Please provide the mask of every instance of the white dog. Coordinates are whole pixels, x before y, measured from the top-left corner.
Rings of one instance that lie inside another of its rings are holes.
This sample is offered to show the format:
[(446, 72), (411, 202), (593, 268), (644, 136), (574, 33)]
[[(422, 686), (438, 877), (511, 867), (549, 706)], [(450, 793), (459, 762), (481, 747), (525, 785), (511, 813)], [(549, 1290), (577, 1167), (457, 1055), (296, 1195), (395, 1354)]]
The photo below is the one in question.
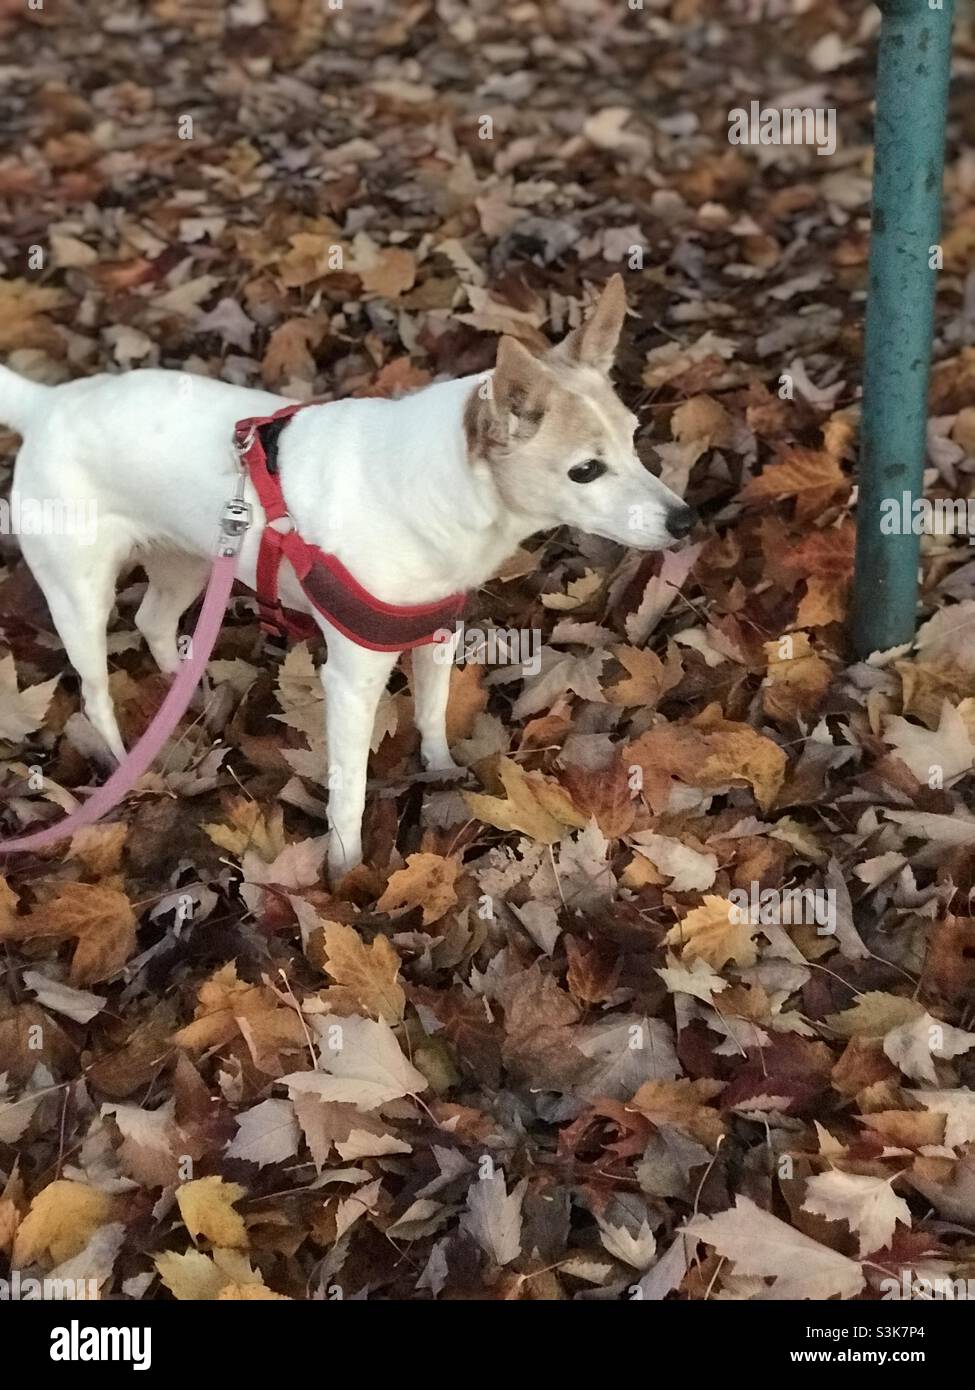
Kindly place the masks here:
[[(639, 549), (661, 549), (687, 534), (694, 522), (692, 510), (645, 469), (633, 447), (636, 418), (617, 398), (608, 377), (626, 311), (622, 279), (614, 276), (588, 320), (541, 360), (511, 338), (501, 338), (494, 373), (438, 383), (400, 399), (352, 399), (305, 407), (280, 430), (277, 461), (290, 519), (302, 537), (338, 559), (365, 590), (389, 605), (424, 605), (485, 582), (528, 535), (564, 523)], [(290, 403), (278, 396), (175, 371), (141, 370), (43, 387), (0, 367), (0, 419), (24, 436), (15, 471), (12, 509), (36, 499), (58, 499), (70, 508), (97, 509), (97, 538), (25, 533), (21, 544), (81, 685), (85, 712), (118, 759), (126, 757), (107, 685), (106, 632), (120, 571), (131, 561), (144, 565), (150, 583), (135, 620), (163, 672), (178, 669), (178, 622), (205, 586), (222, 507), (232, 493), (239, 467), (231, 445), (236, 421), (267, 415)], [(281, 600), (288, 608), (313, 615), (328, 644), (322, 673), (328, 738), (330, 836), (328, 862), (333, 877), (359, 863), (368, 753), (377, 704), (398, 654), (361, 647), (314, 611), (287, 562), (280, 567)], [(444, 732), (450, 664), (434, 646), (422, 645), (413, 654), (415, 708), (423, 761), (428, 770), (454, 768)], [(256, 516), (241, 548), (238, 576), (254, 588), (263, 514), (249, 482), (245, 493)]]

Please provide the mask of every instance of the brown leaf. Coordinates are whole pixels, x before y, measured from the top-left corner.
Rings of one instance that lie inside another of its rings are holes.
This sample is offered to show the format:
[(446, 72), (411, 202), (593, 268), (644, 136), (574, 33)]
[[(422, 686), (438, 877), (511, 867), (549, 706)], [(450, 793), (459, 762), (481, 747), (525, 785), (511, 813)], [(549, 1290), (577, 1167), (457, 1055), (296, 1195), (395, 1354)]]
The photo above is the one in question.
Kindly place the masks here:
[(324, 931), (327, 958), (324, 968), (337, 984), (346, 988), (357, 1004), (374, 1017), (382, 1017), (394, 1025), (402, 1020), (405, 1004), (404, 991), (397, 978), (400, 966), (399, 956), (386, 937), (378, 934), (368, 947), (353, 927), (332, 921), (325, 924)]
[(408, 910), (415, 907), (421, 907), (423, 924), (428, 925), (439, 920), (457, 902), (456, 881), (461, 866), (457, 859), (429, 853), (421, 853), (408, 856), (406, 867), (393, 873), (377, 906), (380, 911)]

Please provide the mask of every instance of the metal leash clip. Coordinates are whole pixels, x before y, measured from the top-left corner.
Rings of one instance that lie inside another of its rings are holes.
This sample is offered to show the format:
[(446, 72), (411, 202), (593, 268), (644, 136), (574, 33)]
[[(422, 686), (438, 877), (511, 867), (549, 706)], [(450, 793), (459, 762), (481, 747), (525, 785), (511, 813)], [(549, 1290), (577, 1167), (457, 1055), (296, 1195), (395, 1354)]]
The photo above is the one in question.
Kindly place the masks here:
[(243, 479), (241, 475), (235, 495), (225, 503), (221, 518), (221, 526), (218, 544), (218, 552), (221, 557), (232, 558), (238, 554), (245, 534), (252, 522), (252, 507), (243, 497)]

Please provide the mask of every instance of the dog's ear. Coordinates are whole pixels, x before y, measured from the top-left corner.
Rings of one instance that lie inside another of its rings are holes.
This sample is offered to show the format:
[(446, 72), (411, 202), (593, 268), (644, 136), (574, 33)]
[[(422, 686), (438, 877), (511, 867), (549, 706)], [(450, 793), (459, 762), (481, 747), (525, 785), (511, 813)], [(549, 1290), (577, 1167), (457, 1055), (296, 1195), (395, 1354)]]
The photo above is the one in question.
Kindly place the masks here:
[(465, 408), (464, 423), (469, 458), (490, 461), (496, 456), (507, 452), (513, 443), (523, 443), (534, 435), (541, 425), (554, 388), (552, 375), (517, 339), (503, 335), (498, 344), (495, 370), (471, 393)]
[(576, 365), (593, 367), (608, 375), (611, 369), (627, 310), (623, 277), (617, 272), (609, 280), (593, 312), (586, 322), (570, 333), (554, 351), (553, 355), (562, 361)]
[(500, 423), (506, 424), (510, 435), (520, 440), (525, 440), (535, 433), (541, 424), (552, 385), (551, 377), (541, 362), (513, 337), (503, 335), (499, 342), (492, 382), (492, 396), (495, 414)]

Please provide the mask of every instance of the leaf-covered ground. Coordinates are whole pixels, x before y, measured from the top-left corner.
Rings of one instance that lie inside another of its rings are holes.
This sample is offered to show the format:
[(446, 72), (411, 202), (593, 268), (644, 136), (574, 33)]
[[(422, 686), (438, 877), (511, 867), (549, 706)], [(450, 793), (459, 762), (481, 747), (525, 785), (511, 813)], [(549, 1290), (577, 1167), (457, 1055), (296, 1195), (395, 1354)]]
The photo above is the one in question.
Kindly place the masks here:
[[(323, 878), (324, 741), (314, 650), (266, 657), (246, 598), (227, 620), (207, 687), (180, 737), (113, 819), (55, 852), (12, 860), (0, 898), (0, 1253), (23, 1273), (96, 1278), (104, 1298), (877, 1298), (885, 1277), (975, 1276), (975, 920), (969, 912), (975, 872), (975, 569), (964, 539), (924, 539), (924, 624), (917, 648), (850, 666), (846, 640), (869, 195), (874, 8), (812, 0), (565, 0), (321, 4), (319, 0), (175, 0), (26, 7), (0, 0), (6, 152), (0, 160), (0, 352), (10, 365), (47, 382), (159, 363), (309, 398), (393, 393), (490, 365), (501, 331), (539, 349), (574, 323), (613, 270), (624, 269), (632, 315), (617, 372), (622, 394), (642, 415), (645, 456), (706, 518), (693, 543), (661, 560), (567, 533), (538, 537), (472, 599), (469, 622), (540, 634), (539, 668), (472, 661), (453, 674), (450, 737), (468, 780), (451, 787), (418, 776), (408, 668), (394, 679), (375, 730), (364, 866), (339, 885)], [(0, 747), (5, 833), (62, 814), (106, 769), (38, 593), (7, 536), (1, 586)], [(966, 12), (959, 23), (928, 458), (930, 495), (968, 496), (975, 442), (975, 158), (970, 147), (974, 43)], [(728, 109), (783, 96), (838, 110), (839, 152), (731, 146)], [(146, 726), (166, 690), (132, 624), (144, 577), (135, 570), (122, 587), (111, 637), (112, 690), (130, 743)], [(791, 920), (786, 889), (832, 909), (829, 921)]]

